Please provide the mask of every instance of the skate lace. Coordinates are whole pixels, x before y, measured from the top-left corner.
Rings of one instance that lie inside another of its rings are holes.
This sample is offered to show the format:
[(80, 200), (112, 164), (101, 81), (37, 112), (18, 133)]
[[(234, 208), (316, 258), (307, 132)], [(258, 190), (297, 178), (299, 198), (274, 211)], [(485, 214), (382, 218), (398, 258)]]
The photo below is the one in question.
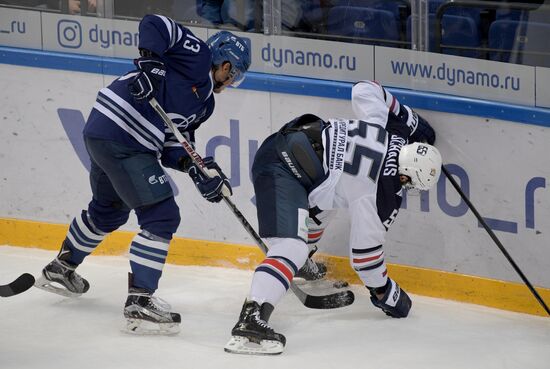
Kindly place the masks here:
[(260, 317), (260, 312), (258, 311), (256, 311), (251, 314), (255, 322), (263, 328), (271, 330), (272, 328), (268, 325), (266, 321), (262, 320)]
[(169, 311), (171, 310), (171, 306), (168, 302), (161, 298), (154, 296), (150, 296), (149, 303), (154, 309), (161, 311)]
[(73, 284), (77, 283), (79, 284), (83, 284), (83, 279), (80, 275), (73, 271), (70, 271), (67, 275), (68, 278)]
[(319, 269), (316, 263), (311, 259), (307, 259), (305, 264), (304, 266), (304, 270), (311, 273), (316, 274), (319, 272)]
[(161, 311), (167, 312), (171, 310), (171, 306), (168, 302), (161, 298), (154, 296), (151, 295), (147, 293), (132, 292), (131, 295), (133, 296), (142, 297), (146, 297), (147, 299), (147, 306), (148, 306), (152, 309), (160, 312)]

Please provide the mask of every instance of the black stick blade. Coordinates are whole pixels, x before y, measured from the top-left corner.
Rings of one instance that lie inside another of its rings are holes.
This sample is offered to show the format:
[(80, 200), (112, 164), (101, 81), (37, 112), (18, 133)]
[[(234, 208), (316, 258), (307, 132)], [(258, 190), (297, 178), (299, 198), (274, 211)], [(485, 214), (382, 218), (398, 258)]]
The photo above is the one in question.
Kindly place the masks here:
[(309, 308), (316, 309), (332, 309), (339, 308), (351, 305), (354, 301), (355, 297), (352, 291), (348, 290), (328, 295), (320, 296), (312, 295), (308, 295), (304, 302), (304, 305)]
[(19, 294), (27, 290), (33, 286), (35, 282), (35, 278), (29, 273), (24, 273), (12, 282), (6, 285), (0, 285), (0, 297), (7, 297)]
[(314, 309), (332, 309), (344, 307), (350, 305), (354, 302), (355, 297), (352, 291), (348, 290), (326, 295), (310, 295), (305, 292), (293, 283), (291, 283), (290, 288), (302, 303), (306, 307)]

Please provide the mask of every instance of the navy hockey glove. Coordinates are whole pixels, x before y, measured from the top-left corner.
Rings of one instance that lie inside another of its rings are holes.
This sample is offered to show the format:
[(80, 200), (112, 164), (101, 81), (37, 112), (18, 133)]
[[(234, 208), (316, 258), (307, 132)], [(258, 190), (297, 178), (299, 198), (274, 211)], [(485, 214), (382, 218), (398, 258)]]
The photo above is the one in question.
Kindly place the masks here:
[(138, 69), (137, 75), (132, 78), (129, 83), (129, 89), (132, 96), (138, 101), (149, 100), (156, 96), (157, 91), (159, 90), (166, 76), (166, 69), (164, 63), (150, 52), (144, 51), (141, 55), (146, 55), (134, 60), (134, 63)]
[[(409, 297), (405, 291), (401, 289), (397, 283), (389, 278), (388, 279), (386, 285), (379, 288), (372, 288), (366, 287), (369, 289), (371, 296), (371, 302), (377, 307), (383, 310), (386, 315), (396, 318), (403, 318), (408, 316), (412, 303)], [(383, 293), (383, 297), (378, 298), (377, 294), (380, 294)]]
[(204, 175), (196, 164), (192, 163), (187, 170), (189, 175), (204, 198), (209, 201), (215, 203), (221, 201), (224, 196), (232, 196), (232, 189), (228, 179), (217, 164), (212, 157), (205, 157), (203, 161), (211, 177)]
[(417, 128), (413, 134), (409, 137), (409, 143), (419, 142), (423, 143), (427, 143), (431, 145), (434, 145), (436, 138), (435, 132), (429, 123), (417, 113), (413, 111), (413, 114), (417, 116), (418, 120), (418, 124)]

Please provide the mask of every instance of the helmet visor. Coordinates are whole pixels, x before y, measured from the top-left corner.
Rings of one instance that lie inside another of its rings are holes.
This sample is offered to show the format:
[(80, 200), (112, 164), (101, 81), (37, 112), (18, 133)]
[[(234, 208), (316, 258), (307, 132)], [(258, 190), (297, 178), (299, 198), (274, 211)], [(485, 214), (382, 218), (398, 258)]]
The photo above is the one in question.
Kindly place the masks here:
[(229, 77), (233, 79), (232, 80), (231, 86), (234, 87), (238, 87), (242, 82), (245, 78), (245, 73), (242, 73), (241, 71), (236, 68), (232, 68), (229, 74)]

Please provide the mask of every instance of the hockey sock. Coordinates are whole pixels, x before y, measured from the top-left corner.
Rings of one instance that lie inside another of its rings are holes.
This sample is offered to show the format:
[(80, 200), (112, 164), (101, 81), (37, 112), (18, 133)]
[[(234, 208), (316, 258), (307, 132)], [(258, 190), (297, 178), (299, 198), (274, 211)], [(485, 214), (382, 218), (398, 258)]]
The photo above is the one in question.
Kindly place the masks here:
[(133, 274), (133, 281), (134, 287), (142, 288), (154, 292), (158, 287), (158, 283), (161, 276), (168, 252), (169, 244), (170, 240), (156, 236), (145, 230), (136, 235), (132, 241), (130, 248), (130, 263)]
[[(82, 213), (74, 218), (64, 241), (63, 246), (58, 257), (74, 265), (79, 265), (83, 261), (85, 257), (89, 255), (105, 237), (106, 233), (100, 231), (95, 228), (86, 211), (82, 211)], [(70, 254), (68, 258), (63, 259), (63, 257), (68, 250)]]
[(384, 258), (384, 253), (382, 245), (371, 248), (360, 249), (352, 248), (352, 264), (355, 271), (366, 286), (384, 286), (387, 281), (387, 270)]
[(298, 270), (305, 262), (308, 256), (309, 250), (305, 242), (299, 239), (285, 238), (270, 238), (269, 241), (270, 248), (266, 258), (256, 269), (253, 278), (249, 296), (253, 300), (261, 304), (267, 302), (274, 306), (280, 301), (288, 289), (293, 278)]

